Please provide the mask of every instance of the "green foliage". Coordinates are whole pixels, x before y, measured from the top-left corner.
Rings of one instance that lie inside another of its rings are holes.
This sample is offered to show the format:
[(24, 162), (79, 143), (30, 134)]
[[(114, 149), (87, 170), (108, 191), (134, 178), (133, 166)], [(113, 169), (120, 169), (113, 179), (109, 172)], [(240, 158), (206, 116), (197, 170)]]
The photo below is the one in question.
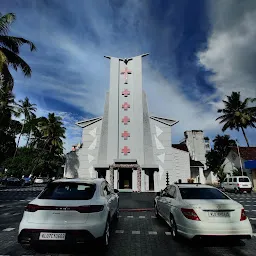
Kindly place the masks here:
[(242, 173), (242, 171), (240, 167), (239, 169), (235, 169), (232, 171), (232, 175), (235, 176), (247, 176), (247, 173), (245, 172)]
[(224, 168), (223, 167), (219, 167), (218, 171), (217, 169), (216, 172), (220, 183), (222, 183), (226, 177), (226, 174), (224, 172)]
[(240, 92), (232, 92), (231, 96), (227, 96), (227, 100), (223, 100), (223, 102), (225, 106), (223, 109), (219, 109), (217, 113), (224, 113), (215, 120), (220, 120), (220, 124), (224, 124), (222, 130), (223, 131), (229, 129), (233, 130), (234, 129), (238, 131), (241, 129), (242, 131), (247, 144), (249, 147), (249, 143), (245, 133), (244, 129), (248, 128), (246, 127), (256, 128), (255, 124), (256, 122), (256, 107), (255, 105), (251, 106), (248, 106), (252, 103), (256, 101), (256, 98), (246, 98), (243, 102), (240, 97)]
[(223, 163), (226, 157), (231, 149), (231, 147), (236, 146), (236, 144), (234, 140), (230, 139), (229, 135), (220, 136), (222, 135), (218, 135), (214, 138), (213, 143), (214, 141), (214, 146), (212, 150), (206, 154), (206, 164), (209, 170), (218, 175), (220, 174), (220, 177), (222, 177), (223, 168), (221, 166)]

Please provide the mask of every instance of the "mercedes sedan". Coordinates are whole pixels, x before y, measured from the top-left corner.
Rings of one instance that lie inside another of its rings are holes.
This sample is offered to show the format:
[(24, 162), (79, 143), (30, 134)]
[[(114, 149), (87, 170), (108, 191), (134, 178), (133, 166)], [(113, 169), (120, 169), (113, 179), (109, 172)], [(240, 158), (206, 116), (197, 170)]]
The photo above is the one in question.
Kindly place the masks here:
[(107, 182), (103, 179), (90, 179), (86, 180), (78, 179), (63, 179), (56, 180), (48, 184), (44, 190), (32, 201), (26, 207), (19, 228), (18, 241), (23, 247), (28, 248), (38, 245), (65, 244), (84, 244), (93, 240), (99, 242), (99, 247), (104, 250), (108, 247), (110, 233), (109, 233), (111, 221), (118, 218), (119, 212), (119, 198), (117, 190), (113, 190)]
[(162, 217), (170, 227), (173, 239), (175, 239), (180, 235), (181, 235), (189, 239), (208, 236), (212, 236), (233, 237), (239, 239), (250, 239), (252, 236), (252, 227), (245, 213), (243, 206), (229, 197), (218, 189), (211, 186), (198, 184), (172, 184), (174, 185), (169, 185), (162, 191), (158, 193), (154, 201), (155, 213), (157, 217)]

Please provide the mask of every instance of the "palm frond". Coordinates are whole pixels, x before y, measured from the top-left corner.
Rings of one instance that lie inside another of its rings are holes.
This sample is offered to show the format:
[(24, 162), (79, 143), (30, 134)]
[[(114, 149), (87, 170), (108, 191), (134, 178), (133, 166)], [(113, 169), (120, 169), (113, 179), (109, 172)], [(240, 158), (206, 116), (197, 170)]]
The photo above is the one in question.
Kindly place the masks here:
[(1, 50), (6, 57), (9, 65), (11, 65), (16, 71), (19, 68), (21, 68), (25, 76), (26, 76), (30, 77), (32, 72), (32, 71), (29, 65), (21, 58), (18, 55), (7, 49), (2, 47), (0, 47), (0, 52)]
[(9, 29), (9, 25), (13, 22), (15, 21), (16, 17), (17, 16), (13, 13), (8, 13), (2, 16), (0, 14), (0, 33), (4, 35), (6, 35), (8, 33)]
[(34, 44), (30, 41), (23, 38), (10, 36), (7, 36), (3, 35), (5, 36), (0, 36), (0, 44), (5, 47), (6, 47), (10, 50), (17, 54), (19, 54), (19, 47), (23, 45), (24, 44), (28, 44), (30, 46), (30, 50), (32, 51), (36, 50), (36, 48)]

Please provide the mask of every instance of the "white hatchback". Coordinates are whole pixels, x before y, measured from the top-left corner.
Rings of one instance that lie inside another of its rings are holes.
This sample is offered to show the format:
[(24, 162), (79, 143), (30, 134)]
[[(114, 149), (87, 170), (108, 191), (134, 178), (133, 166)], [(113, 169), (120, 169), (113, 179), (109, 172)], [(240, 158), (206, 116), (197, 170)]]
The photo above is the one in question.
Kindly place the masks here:
[(171, 234), (174, 239), (179, 235), (182, 235), (189, 239), (207, 236), (231, 236), (238, 239), (250, 239), (252, 236), (252, 228), (250, 222), (246, 216), (243, 206), (229, 197), (218, 189), (211, 186), (198, 184), (174, 184), (166, 187), (166, 189), (158, 194), (155, 199), (155, 212), (156, 216), (160, 216), (167, 222), (171, 229)]
[(25, 209), (24, 214), (19, 227), (18, 242), (26, 248), (34, 247), (34, 245), (60, 244), (83, 244), (91, 241), (97, 239), (102, 249), (106, 249), (109, 242), (109, 230), (111, 221), (118, 218), (119, 210), (119, 200), (118, 191), (112, 189), (104, 179), (91, 179), (87, 180), (77, 179), (63, 179), (56, 180), (48, 184), (46, 188), (39, 194), (39, 196), (29, 203)]

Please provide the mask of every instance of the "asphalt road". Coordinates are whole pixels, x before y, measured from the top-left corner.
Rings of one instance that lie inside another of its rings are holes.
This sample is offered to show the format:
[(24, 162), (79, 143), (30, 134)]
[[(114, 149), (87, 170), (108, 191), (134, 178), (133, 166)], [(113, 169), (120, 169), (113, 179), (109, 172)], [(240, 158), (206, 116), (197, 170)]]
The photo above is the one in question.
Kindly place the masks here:
[[(195, 243), (182, 239), (178, 242), (174, 242), (171, 238), (168, 227), (162, 220), (156, 219), (153, 212), (147, 211), (129, 211), (125, 211), (121, 212), (119, 222), (112, 227), (109, 252), (105, 255), (132, 256), (146, 256), (155, 255), (160, 256), (164, 255), (185, 256), (206, 256), (204, 255), (215, 256), (219, 255), (226, 256), (251, 256), (256, 255), (256, 237), (250, 240), (244, 240), (239, 242), (229, 241), (225, 239), (219, 240), (213, 240)], [(0, 189), (0, 255), (9, 255), (13, 256), (30, 255), (95, 255), (92, 247), (83, 248), (89, 253), (82, 252), (77, 249), (58, 248), (52, 249), (46, 253), (42, 253), (31, 251), (25, 251), (17, 242), (17, 233), (19, 223), (22, 217), (24, 206), (41, 191), (42, 187), (29, 187), (27, 188)], [(125, 209), (135, 209), (151, 208), (155, 193), (122, 193), (120, 196), (120, 208)], [(244, 195), (228, 194), (234, 199), (244, 205), (247, 215), (251, 222), (256, 234), (256, 193), (251, 194), (253, 195), (243, 194)]]

